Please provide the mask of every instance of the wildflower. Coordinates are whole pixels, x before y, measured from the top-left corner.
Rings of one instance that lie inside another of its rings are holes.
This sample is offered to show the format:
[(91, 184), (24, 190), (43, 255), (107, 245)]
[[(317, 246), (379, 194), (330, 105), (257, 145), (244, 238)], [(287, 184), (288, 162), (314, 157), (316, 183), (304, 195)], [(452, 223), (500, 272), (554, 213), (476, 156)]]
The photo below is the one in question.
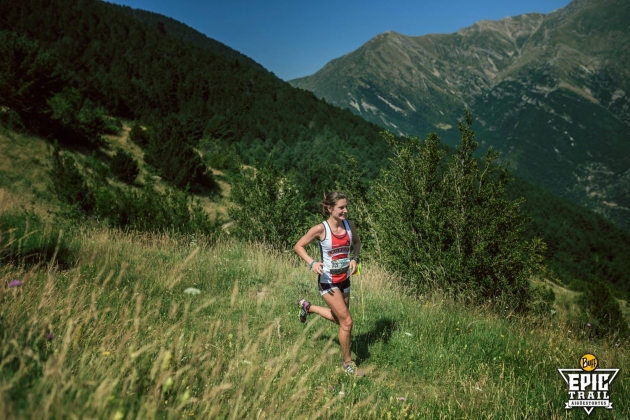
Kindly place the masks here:
[(403, 398), (402, 396), (397, 399), (400, 401), (405, 401), (406, 400), (404, 396)]
[(22, 282), (19, 280), (15, 279), (10, 282), (9, 282), (8, 286), (9, 288), (18, 287), (22, 286)]
[(46, 337), (48, 341), (52, 341), (54, 337), (55, 336), (51, 333), (48, 333)]
[(103, 354), (105, 356), (107, 356), (111, 354), (109, 351), (104, 351)]
[(589, 323), (587, 323), (587, 327), (591, 327), (591, 324)]
[(201, 291), (199, 289), (190, 287), (184, 290), (184, 293), (192, 295), (196, 295), (201, 293)]

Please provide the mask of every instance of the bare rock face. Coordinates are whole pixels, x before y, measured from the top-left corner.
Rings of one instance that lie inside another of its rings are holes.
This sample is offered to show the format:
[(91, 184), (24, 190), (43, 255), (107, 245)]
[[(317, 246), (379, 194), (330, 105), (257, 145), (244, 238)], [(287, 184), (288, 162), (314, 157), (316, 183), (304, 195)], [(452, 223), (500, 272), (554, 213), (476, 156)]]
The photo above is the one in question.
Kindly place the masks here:
[[(423, 136), (435, 130), (446, 143), (454, 144), (459, 137), (455, 127), (464, 107), (469, 108), (477, 122), (477, 137), (483, 148), (494, 147), (523, 176), (561, 195), (600, 212), (630, 230), (630, 194), (622, 184), (630, 169), (630, 30), (630, 3), (622, 0), (576, 0), (564, 8), (548, 14), (529, 14), (492, 21), (481, 21), (452, 34), (412, 37), (389, 31), (377, 36), (355, 51), (332, 61), (312, 76), (290, 81), (292, 85), (312, 91), (329, 102), (348, 109), (398, 134)], [(607, 168), (587, 190), (584, 186), (585, 173), (594, 168)]]

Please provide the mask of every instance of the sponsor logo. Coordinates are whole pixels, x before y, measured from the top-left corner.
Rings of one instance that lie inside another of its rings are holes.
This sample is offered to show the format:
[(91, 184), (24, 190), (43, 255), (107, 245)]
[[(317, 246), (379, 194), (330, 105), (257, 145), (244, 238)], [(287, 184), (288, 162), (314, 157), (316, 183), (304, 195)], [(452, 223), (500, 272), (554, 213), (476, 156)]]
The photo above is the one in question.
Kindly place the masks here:
[(579, 360), (579, 365), (580, 369), (558, 369), (560, 374), (568, 385), (568, 394), (569, 400), (564, 404), (567, 410), (577, 407), (582, 407), (589, 416), (595, 407), (602, 407), (608, 409), (612, 409), (614, 404), (610, 400), (610, 386), (613, 381), (619, 372), (619, 369), (600, 369), (597, 358), (592, 354), (585, 354)]
[(348, 254), (350, 250), (350, 248), (349, 246), (345, 246), (343, 247), (332, 249), (333, 250), (326, 252), (329, 254), (327, 255), (333, 256), (339, 254)]

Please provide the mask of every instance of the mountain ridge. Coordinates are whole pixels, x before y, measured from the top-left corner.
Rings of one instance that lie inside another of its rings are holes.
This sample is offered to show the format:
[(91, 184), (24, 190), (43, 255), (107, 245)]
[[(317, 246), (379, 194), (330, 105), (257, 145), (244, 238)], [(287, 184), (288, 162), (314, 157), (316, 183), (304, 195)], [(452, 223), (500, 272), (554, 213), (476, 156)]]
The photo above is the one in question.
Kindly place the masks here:
[(399, 135), (422, 135), (435, 130), (446, 144), (457, 143), (457, 134), (450, 122), (458, 119), (462, 108), (469, 108), (481, 127), (477, 132), (483, 150), (492, 146), (527, 179), (577, 203), (604, 215), (626, 229), (630, 229), (630, 192), (624, 181), (630, 177), (630, 96), (630, 33), (626, 23), (630, 17), (630, 5), (618, 0), (577, 0), (549, 14), (532, 13), (495, 20), (483, 20), (453, 33), (408, 36), (389, 31), (376, 36), (357, 49), (330, 62), (314, 75), (289, 81), (294, 86), (309, 90), (333, 104), (345, 108)]

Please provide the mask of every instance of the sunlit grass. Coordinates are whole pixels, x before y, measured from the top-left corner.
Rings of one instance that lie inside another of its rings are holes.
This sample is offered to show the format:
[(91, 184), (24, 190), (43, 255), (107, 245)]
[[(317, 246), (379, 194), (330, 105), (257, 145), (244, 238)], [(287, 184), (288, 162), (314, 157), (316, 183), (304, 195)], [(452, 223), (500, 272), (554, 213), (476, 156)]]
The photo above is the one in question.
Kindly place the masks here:
[[(463, 306), (433, 291), (413, 300), (396, 288), (396, 278), (377, 266), (366, 264), (362, 275), (353, 279), (353, 354), (367, 375), (359, 379), (342, 374), (336, 325), (311, 315), (306, 324), (299, 323), (297, 301), (300, 296), (323, 305), (316, 288), (316, 280), (292, 253), (276, 252), (259, 245), (224, 240), (211, 244), (198, 237), (122, 233), (114, 230), (66, 228), (61, 236), (64, 248), (72, 251), (74, 265), (64, 270), (45, 260), (38, 266), (17, 263), (3, 266), (0, 272), (0, 418), (295, 418), (556, 418), (577, 415), (564, 409), (567, 387), (556, 369), (577, 367), (577, 358), (588, 351), (596, 354), (602, 367), (623, 369), (621, 375), (630, 367), (626, 345), (594, 341), (553, 318), (543, 321)], [(596, 409), (590, 417), (627, 418), (629, 386), (622, 376), (610, 388), (614, 410)], [(8, 288), (9, 281), (19, 278), (22, 286)], [(199, 294), (183, 293), (188, 287), (200, 290)]]

